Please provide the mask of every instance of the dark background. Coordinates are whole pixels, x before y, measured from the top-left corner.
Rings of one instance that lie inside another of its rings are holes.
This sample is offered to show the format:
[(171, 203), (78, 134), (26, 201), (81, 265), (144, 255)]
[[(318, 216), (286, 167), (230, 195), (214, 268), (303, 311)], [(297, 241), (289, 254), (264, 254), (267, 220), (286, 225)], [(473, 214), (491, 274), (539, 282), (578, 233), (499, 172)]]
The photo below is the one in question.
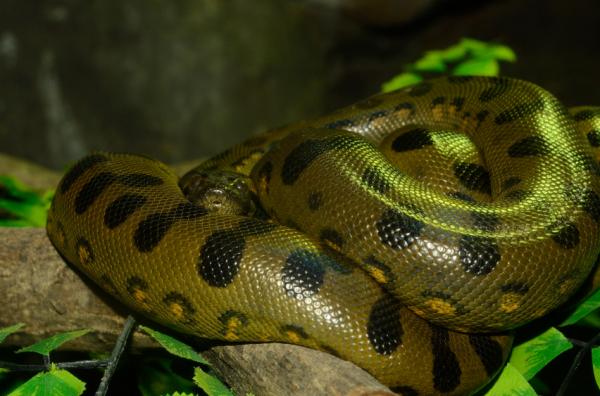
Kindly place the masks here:
[(398, 73), (428, 50), (445, 48), (466, 37), (505, 44), (516, 50), (517, 64), (503, 64), (501, 73), (535, 82), (554, 93), (567, 105), (600, 104), (600, 0), (503, 0), (489, 1), (399, 0), (174, 0), (166, 2), (142, 0), (0, 0), (0, 152), (20, 156), (59, 169), (93, 149), (144, 153), (171, 163), (212, 155), (258, 131), (325, 112), (378, 91), (381, 83)]

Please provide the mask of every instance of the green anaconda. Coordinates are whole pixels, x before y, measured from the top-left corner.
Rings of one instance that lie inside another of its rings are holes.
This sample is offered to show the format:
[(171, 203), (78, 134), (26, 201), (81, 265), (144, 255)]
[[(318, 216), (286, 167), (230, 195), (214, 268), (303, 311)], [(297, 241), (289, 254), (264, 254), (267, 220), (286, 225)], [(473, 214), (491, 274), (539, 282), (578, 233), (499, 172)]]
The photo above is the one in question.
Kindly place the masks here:
[[(62, 255), (114, 297), (132, 309), (173, 329), (205, 338), (235, 341), (284, 341), (326, 351), (357, 364), (401, 394), (470, 394), (488, 382), (502, 366), (509, 352), (512, 339), (507, 331), (544, 315), (571, 297), (589, 273), (600, 251), (600, 169), (596, 150), (600, 143), (600, 108), (587, 107), (566, 109), (555, 97), (532, 83), (507, 78), (447, 77), (372, 97), (323, 117), (273, 130), (250, 139), (203, 163), (180, 179), (162, 163), (143, 156), (97, 152), (82, 159), (62, 178), (49, 213), (48, 236)], [(189, 199), (206, 181), (216, 178), (224, 184), (197, 199)]]

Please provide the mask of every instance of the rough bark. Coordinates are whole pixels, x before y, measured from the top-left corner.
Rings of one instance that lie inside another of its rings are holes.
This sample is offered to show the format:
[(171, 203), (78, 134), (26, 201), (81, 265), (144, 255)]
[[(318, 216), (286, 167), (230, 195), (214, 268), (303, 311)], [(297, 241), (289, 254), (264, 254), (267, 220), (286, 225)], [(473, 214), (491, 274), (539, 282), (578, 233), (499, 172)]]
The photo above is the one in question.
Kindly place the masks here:
[[(49, 242), (44, 229), (36, 228), (0, 228), (0, 299), (1, 303), (0, 328), (20, 322), (27, 324), (19, 332), (8, 337), (3, 346), (23, 346), (60, 332), (89, 327), (95, 331), (66, 344), (61, 348), (80, 351), (110, 351), (123, 325), (126, 311), (101, 293), (65, 264)], [(259, 395), (390, 395), (393, 394), (365, 372), (352, 364), (320, 352), (301, 347), (283, 344), (254, 344), (248, 345), (216, 346), (205, 351), (205, 355), (219, 375), (239, 394), (250, 392)], [(157, 345), (147, 336), (138, 331), (133, 334), (132, 351), (143, 353), (144, 348), (153, 348)]]

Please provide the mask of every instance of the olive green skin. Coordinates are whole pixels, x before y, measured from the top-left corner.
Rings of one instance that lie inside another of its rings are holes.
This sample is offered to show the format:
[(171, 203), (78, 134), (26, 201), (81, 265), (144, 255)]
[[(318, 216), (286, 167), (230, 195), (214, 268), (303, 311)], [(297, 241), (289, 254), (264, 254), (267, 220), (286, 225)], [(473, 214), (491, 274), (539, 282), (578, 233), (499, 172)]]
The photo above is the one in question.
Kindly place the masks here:
[(451, 77), (426, 82), (388, 94), (378, 95), (324, 117), (264, 133), (226, 151), (194, 169), (191, 173), (234, 172), (247, 182), (250, 192), (269, 219), (239, 215), (239, 194), (232, 198), (235, 211), (220, 212), (190, 201), (183, 193), (192, 177), (179, 179), (161, 162), (136, 155), (97, 153), (80, 160), (62, 179), (49, 214), (48, 236), (62, 255), (121, 302), (160, 323), (200, 337), (233, 341), (283, 341), (320, 349), (355, 363), (398, 392), (405, 394), (471, 394), (485, 384), (500, 370), (509, 352), (512, 338), (507, 332), (555, 309), (577, 290), (590, 271), (600, 251), (600, 172), (594, 148), (599, 143), (600, 111), (597, 107), (566, 110), (554, 97), (534, 84), (507, 78)]

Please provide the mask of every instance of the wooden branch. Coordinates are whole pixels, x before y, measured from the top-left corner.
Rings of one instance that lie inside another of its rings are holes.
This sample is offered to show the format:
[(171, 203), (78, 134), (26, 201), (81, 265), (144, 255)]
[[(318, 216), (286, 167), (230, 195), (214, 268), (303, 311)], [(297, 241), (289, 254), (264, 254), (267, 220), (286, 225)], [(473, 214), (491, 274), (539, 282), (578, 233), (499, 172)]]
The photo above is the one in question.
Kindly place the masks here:
[[(83, 328), (93, 328), (94, 332), (66, 344), (61, 348), (69, 350), (103, 352), (110, 351), (123, 325), (126, 314), (124, 310), (102, 294), (65, 264), (48, 240), (44, 229), (34, 228), (0, 228), (0, 300), (2, 304), (0, 319), (0, 328), (21, 322), (27, 325), (18, 332), (10, 336), (2, 345), (13, 346), (23, 346), (60, 332)], [(352, 364), (320, 352), (297, 346), (282, 344), (251, 344), (245, 345), (217, 346), (203, 352), (219, 375), (239, 394), (243, 395), (249, 392), (259, 395), (393, 395), (390, 391), (364, 371)], [(158, 347), (145, 333), (135, 332), (132, 341), (133, 352), (143, 353), (144, 349)]]

